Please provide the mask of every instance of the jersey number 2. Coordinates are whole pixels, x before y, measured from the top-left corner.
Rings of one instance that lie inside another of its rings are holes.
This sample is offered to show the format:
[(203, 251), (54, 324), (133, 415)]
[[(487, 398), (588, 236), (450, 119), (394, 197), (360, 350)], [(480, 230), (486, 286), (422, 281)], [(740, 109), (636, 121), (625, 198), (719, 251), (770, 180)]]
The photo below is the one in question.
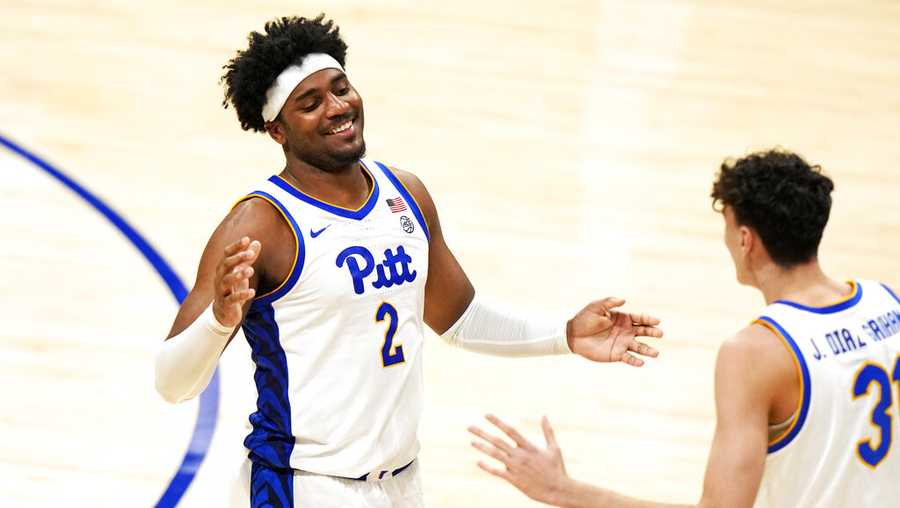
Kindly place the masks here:
[(396, 309), (391, 304), (384, 302), (378, 307), (375, 317), (376, 322), (382, 322), (387, 318), (389, 321), (381, 351), (383, 367), (388, 367), (405, 361), (403, 353), (402, 345), (393, 346), (393, 340), (398, 327), (398, 314)]
[[(900, 388), (900, 355), (898, 356), (893, 367), (893, 371), (890, 379), (887, 371), (878, 364), (868, 363), (863, 366), (857, 374), (853, 386), (853, 400), (868, 394), (872, 382), (879, 386), (880, 398), (872, 412), (871, 423), (881, 431), (877, 447), (873, 447), (872, 438), (864, 438), (857, 443), (857, 454), (864, 463), (873, 468), (877, 467), (888, 454), (892, 440), (892, 417), (889, 411), (893, 404), (892, 381), (897, 383)], [(898, 389), (898, 396), (900, 396), (900, 389)]]

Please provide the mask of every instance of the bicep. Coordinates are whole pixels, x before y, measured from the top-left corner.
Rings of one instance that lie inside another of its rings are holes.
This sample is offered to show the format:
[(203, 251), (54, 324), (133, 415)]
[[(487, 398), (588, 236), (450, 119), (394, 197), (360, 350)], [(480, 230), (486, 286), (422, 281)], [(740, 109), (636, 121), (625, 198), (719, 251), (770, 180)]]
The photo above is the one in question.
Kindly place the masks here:
[(716, 367), (716, 395), (717, 423), (705, 476), (703, 494), (700, 506), (719, 507), (751, 507), (755, 500), (765, 465), (768, 435), (768, 417), (770, 404), (771, 378), (755, 359), (753, 353), (744, 347), (726, 343), (720, 352)]
[[(457, 260), (440, 236), (433, 233), (429, 247), (429, 270), (425, 290), (425, 321), (436, 333), (441, 334), (451, 327), (463, 313), (474, 297), (474, 288)], [(440, 230), (439, 225), (436, 221), (437, 227), (431, 231)]]
[(755, 500), (762, 476), (765, 462), (767, 436), (764, 425), (752, 424), (748, 422), (717, 423), (704, 481), (703, 497), (699, 506), (704, 507), (751, 507)]

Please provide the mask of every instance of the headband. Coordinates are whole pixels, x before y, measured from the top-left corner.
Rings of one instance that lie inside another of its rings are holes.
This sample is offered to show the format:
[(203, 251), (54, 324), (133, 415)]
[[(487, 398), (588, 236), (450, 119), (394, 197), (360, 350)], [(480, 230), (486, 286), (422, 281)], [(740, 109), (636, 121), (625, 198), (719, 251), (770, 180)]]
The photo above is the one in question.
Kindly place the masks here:
[(330, 68), (343, 69), (339, 62), (330, 55), (322, 53), (310, 53), (304, 57), (301, 65), (292, 64), (281, 72), (271, 87), (266, 91), (266, 102), (262, 109), (262, 117), (267, 122), (273, 121), (277, 116), (295, 87), (310, 75), (321, 70)]

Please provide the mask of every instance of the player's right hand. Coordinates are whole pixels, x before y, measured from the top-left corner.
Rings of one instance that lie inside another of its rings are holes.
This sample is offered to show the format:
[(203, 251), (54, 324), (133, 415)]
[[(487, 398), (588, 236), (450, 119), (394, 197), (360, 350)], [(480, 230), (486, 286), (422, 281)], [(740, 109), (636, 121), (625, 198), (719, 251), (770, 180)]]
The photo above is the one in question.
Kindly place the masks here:
[(658, 327), (660, 319), (645, 314), (627, 313), (615, 310), (626, 303), (623, 299), (610, 297), (590, 303), (567, 323), (567, 335), (570, 349), (575, 353), (595, 362), (622, 362), (635, 367), (641, 367), (645, 362), (635, 354), (650, 357), (657, 357), (659, 351), (636, 339), (636, 337), (645, 337), (662, 338), (663, 332)]
[(243, 304), (255, 296), (255, 290), (249, 287), (249, 283), (254, 271), (253, 264), (258, 257), (261, 249), (261, 243), (246, 236), (224, 248), (224, 257), (217, 266), (215, 277), (215, 297), (213, 303), (213, 311), (216, 318), (222, 325), (232, 327), (241, 323)]

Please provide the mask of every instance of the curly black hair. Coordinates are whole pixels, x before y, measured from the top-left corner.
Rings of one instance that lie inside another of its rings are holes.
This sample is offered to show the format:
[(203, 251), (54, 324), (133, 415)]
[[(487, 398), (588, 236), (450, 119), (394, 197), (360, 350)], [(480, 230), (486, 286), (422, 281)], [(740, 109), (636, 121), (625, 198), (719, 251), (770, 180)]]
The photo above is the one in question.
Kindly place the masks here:
[(291, 64), (301, 64), (304, 57), (311, 53), (327, 53), (345, 67), (347, 46), (340, 36), (339, 29), (332, 20), (326, 20), (323, 13), (313, 19), (298, 17), (283, 17), (267, 22), (264, 27), (264, 34), (254, 31), (248, 35), (249, 46), (246, 50), (242, 50), (223, 67), (226, 71), (219, 81), (225, 85), (225, 98), (222, 105), (227, 109), (229, 101), (236, 111), (243, 130), (265, 131), (265, 122), (261, 115), (266, 99), (266, 93), (281, 72)]
[(751, 227), (758, 233), (772, 260), (784, 269), (809, 261), (815, 257), (828, 219), (832, 202), (830, 195), (834, 188), (832, 180), (821, 172), (821, 166), (808, 164), (801, 156), (777, 147), (771, 150), (754, 153), (733, 161), (727, 160), (723, 162), (712, 188), (713, 207), (720, 212), (726, 206), (732, 209), (738, 224)]

